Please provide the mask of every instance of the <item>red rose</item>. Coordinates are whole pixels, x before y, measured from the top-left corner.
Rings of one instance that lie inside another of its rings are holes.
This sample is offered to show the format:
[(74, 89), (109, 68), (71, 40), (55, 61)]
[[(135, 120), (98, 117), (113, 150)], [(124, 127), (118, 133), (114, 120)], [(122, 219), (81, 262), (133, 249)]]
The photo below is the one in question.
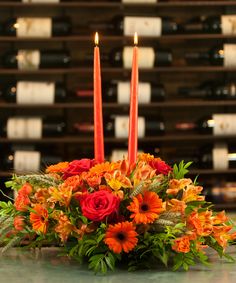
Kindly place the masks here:
[(172, 168), (162, 160), (160, 158), (156, 158), (152, 160), (149, 163), (150, 166), (154, 169), (156, 169), (156, 174), (159, 174), (168, 175), (169, 172), (172, 171)]
[(105, 219), (105, 217), (107, 217), (114, 213), (117, 213), (118, 211), (120, 200), (117, 196), (113, 195), (112, 193), (105, 190), (101, 190), (90, 194), (87, 194), (81, 198), (80, 205), (81, 205), (82, 213), (84, 216), (93, 221), (101, 221)]
[(92, 160), (84, 158), (85, 159), (75, 160), (69, 163), (68, 167), (64, 170), (63, 178), (64, 180), (71, 176), (78, 175), (83, 172), (89, 171), (89, 169), (95, 165), (95, 160)]

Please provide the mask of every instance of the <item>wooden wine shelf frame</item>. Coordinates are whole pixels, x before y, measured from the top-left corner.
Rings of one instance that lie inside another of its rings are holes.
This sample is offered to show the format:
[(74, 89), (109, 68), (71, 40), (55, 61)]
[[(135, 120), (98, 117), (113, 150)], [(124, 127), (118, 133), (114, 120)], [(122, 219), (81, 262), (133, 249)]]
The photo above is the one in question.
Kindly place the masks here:
[[(236, 72), (236, 67), (230, 68), (219, 66), (180, 66), (182, 67), (175, 66), (169, 66), (167, 67), (159, 67), (143, 69), (140, 68), (138, 72), (143, 73), (190, 73), (188, 72), (197, 73), (221, 72)], [(69, 68), (46, 69), (30, 70), (22, 70), (14, 69), (0, 68), (0, 75), (39, 75), (62, 74), (87, 74), (93, 72), (93, 68), (87, 67), (71, 67)], [(103, 66), (102, 73), (107, 74), (105, 73), (114, 74), (121, 74), (130, 73), (131, 69), (105, 67), (104, 67)]]
[[(209, 7), (216, 7), (220, 8), (229, 7), (236, 7), (236, 1), (183, 1), (167, 2), (126, 4), (118, 2), (99, 2), (95, 0), (92, 2), (74, 2), (70, 1), (59, 3), (24, 3), (4, 1), (0, 2), (0, 8), (8, 9), (7, 11), (24, 11), (36, 11), (37, 8), (55, 8), (60, 12), (64, 9), (68, 9), (68, 12), (73, 9), (83, 9), (88, 13), (89, 9), (98, 9), (100, 12), (103, 9), (110, 9), (111, 13), (121, 13), (133, 10), (139, 12), (144, 10), (150, 12), (156, 11), (160, 8), (166, 11), (175, 9), (179, 11), (190, 8), (203, 9)], [(170, 145), (174, 143), (172, 142), (181, 144), (185, 142), (194, 144), (226, 140), (231, 141), (236, 141), (236, 136), (222, 136), (204, 135), (189, 133), (188, 135), (180, 133), (170, 133), (162, 136), (139, 138), (139, 144), (150, 144), (161, 143)], [(77, 62), (69, 68), (53, 69), (43, 69), (32, 71), (12, 69), (7, 69), (0, 66), (0, 76), (11, 75), (17, 76), (24, 75), (35, 75), (43, 77), (49, 75), (63, 75), (78, 74), (80, 77), (85, 76), (92, 75), (93, 69), (89, 67), (82, 67), (83, 63), (77, 64)], [(177, 101), (168, 99), (167, 101), (140, 105), (143, 111), (156, 108), (206, 107), (224, 107), (236, 106), (236, 101), (230, 100), (220, 100), (214, 101), (194, 99)], [(189, 73), (223, 73), (223, 74), (236, 72), (236, 68), (227, 68), (219, 66), (171, 66), (169, 67), (157, 67), (150, 69), (140, 69), (140, 74), (156, 74), (160, 73), (173, 74), (178, 73), (182, 74)], [(185, 41), (191, 44), (198, 41), (209, 41), (213, 40), (221, 42), (229, 39), (236, 40), (236, 35), (208, 34), (179, 34), (175, 35), (164, 35), (160, 37), (142, 37), (142, 42), (146, 43), (150, 43), (162, 41), (179, 42), (181, 45)], [(93, 136), (86, 137), (77, 135), (46, 138), (35, 140), (16, 140), (0, 137), (0, 144), (5, 145), (9, 143), (27, 144), (31, 143), (43, 145), (56, 143), (64, 145), (76, 145), (93, 144)], [(46, 43), (62, 42), (64, 44), (72, 42), (80, 42), (88, 44), (93, 41), (93, 35), (75, 34), (67, 36), (61, 36), (49, 38), (19, 38), (7, 36), (0, 36), (0, 43), (7, 43), (11, 44), (37, 42)], [(58, 103), (51, 105), (20, 105), (13, 103), (7, 103), (0, 100), (0, 110), (21, 109), (36, 109), (42, 107), (49, 109), (74, 109), (93, 109), (93, 102), (84, 102), (80, 101), (72, 102)], [(199, 169), (190, 169), (189, 175), (194, 176), (199, 175), (204, 177), (222, 175), (231, 175), (236, 174), (236, 168), (227, 170)], [(101, 41), (115, 43), (132, 44), (133, 38), (128, 36), (100, 35)], [(103, 67), (102, 72), (105, 74), (130, 76), (131, 69)], [(129, 105), (120, 105), (116, 103), (103, 103), (104, 109), (116, 109), (129, 110)], [(123, 139), (111, 137), (105, 137), (105, 144), (127, 144), (127, 139)], [(236, 210), (236, 203), (223, 203), (214, 205), (216, 209), (221, 209)], [(13, 172), (0, 171), (0, 177), (10, 177)]]
[[(57, 41), (64, 42), (93, 42), (94, 34), (90, 35), (76, 35), (60, 36), (48, 38), (39, 37), (33, 38), (23, 37), (19, 38), (12, 36), (0, 36), (0, 42), (59, 42)], [(236, 39), (236, 35), (211, 34), (175, 34), (171, 35), (163, 35), (159, 37), (149, 36), (142, 36), (142, 42), (153, 41), (153, 40), (157, 41), (168, 40), (213, 40), (217, 39), (221, 40), (226, 39)], [(133, 42), (133, 36), (122, 36), (124, 35), (116, 36), (108, 35), (104, 35), (99, 37), (101, 41), (110, 41), (129, 42), (131, 45)]]
[[(140, 138), (139, 141), (140, 144), (144, 143), (167, 142), (178, 142), (189, 141), (196, 142), (203, 141), (201, 142), (218, 141), (225, 140), (227, 137), (227, 140), (236, 140), (236, 135), (220, 136), (209, 135), (191, 134), (171, 133), (173, 134), (167, 134), (162, 136), (148, 137)], [(59, 137), (45, 137), (42, 139), (11, 139), (0, 137), (0, 144), (11, 143), (22, 143), (47, 144), (52, 143), (71, 144), (75, 143), (80, 144), (93, 144), (93, 136), (83, 136), (78, 134), (78, 135), (67, 136)], [(125, 138), (105, 137), (104, 142), (112, 144), (117, 143), (123, 144), (127, 143), (127, 139)]]
[(161, 7), (165, 7), (169, 8), (174, 7), (191, 7), (212, 6), (236, 6), (236, 1), (193, 1), (181, 2), (183, 1), (168, 2), (146, 3), (138, 3), (134, 4), (115, 2), (87, 2), (86, 1), (80, 2), (74, 2), (70, 1), (62, 3), (29, 3), (9, 2), (5, 1), (0, 3), (0, 7), (37, 7), (51, 7), (53, 6), (65, 8), (77, 8), (75, 7), (82, 8), (99, 8), (97, 7), (106, 8), (116, 8), (137, 7), (146, 8)]
[[(236, 100), (213, 100), (215, 101), (207, 100), (194, 100), (190, 99), (188, 100), (175, 100), (169, 101), (171, 100), (160, 102), (154, 102), (146, 104), (140, 104), (140, 108), (144, 109), (163, 108), (170, 108), (193, 107), (207, 107), (230, 106), (236, 106)], [(81, 102), (75, 101), (62, 103), (48, 104), (22, 104), (10, 103), (4, 102), (0, 100), (0, 109), (35, 109), (43, 107), (49, 109), (58, 109), (62, 108), (67, 109), (93, 109), (93, 102)], [(103, 109), (129, 109), (129, 105), (125, 104), (103, 102)]]

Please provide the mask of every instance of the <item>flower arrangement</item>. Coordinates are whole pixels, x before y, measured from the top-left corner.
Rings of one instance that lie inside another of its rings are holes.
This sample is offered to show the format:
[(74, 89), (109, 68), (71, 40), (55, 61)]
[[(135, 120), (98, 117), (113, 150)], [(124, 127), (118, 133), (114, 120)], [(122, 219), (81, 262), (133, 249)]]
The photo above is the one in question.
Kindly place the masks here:
[(127, 264), (129, 270), (154, 267), (159, 261), (165, 265), (171, 264), (174, 270), (181, 268), (186, 270), (197, 261), (207, 264), (207, 257), (204, 251), (205, 247), (211, 247), (220, 255), (232, 259), (225, 251), (226, 247), (236, 239), (236, 233), (232, 231), (233, 225), (224, 212), (213, 212), (211, 203), (206, 202), (201, 192), (203, 188), (193, 181), (185, 176), (191, 163), (182, 162), (172, 168), (162, 160), (151, 155), (142, 153), (138, 157), (137, 161), (133, 166), (129, 166), (126, 159), (115, 162), (106, 162), (97, 164), (94, 160), (87, 159), (75, 160), (71, 162), (63, 162), (47, 167), (45, 174), (18, 176), (13, 176), (12, 180), (7, 182), (7, 186), (12, 188), (16, 194), (14, 202), (0, 202), (0, 219), (1, 225), (0, 240), (3, 252), (13, 245), (25, 245), (29, 247), (41, 247), (47, 245), (64, 246), (66, 254), (80, 262), (87, 261), (88, 267), (96, 272), (106, 273), (108, 269), (113, 270), (119, 262)]

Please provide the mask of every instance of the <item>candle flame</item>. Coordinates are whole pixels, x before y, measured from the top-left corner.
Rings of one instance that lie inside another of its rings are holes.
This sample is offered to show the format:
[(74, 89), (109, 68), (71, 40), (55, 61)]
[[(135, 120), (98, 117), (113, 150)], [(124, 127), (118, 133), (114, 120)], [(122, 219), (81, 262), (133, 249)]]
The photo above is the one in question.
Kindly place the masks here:
[(96, 46), (97, 45), (99, 44), (99, 39), (98, 32), (96, 32), (95, 35), (95, 42), (94, 40)]
[(134, 34), (134, 45), (137, 45), (138, 43), (138, 36), (136, 31)]

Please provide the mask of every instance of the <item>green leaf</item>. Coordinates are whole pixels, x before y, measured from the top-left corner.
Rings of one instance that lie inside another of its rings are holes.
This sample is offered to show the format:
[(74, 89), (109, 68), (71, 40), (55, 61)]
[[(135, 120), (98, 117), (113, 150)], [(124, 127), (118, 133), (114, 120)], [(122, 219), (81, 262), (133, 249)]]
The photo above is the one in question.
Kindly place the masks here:
[(114, 267), (114, 262), (112, 260), (110, 256), (106, 256), (105, 259), (107, 266), (112, 270), (114, 270), (115, 266)]
[(105, 234), (101, 234), (97, 239), (97, 243), (100, 243), (103, 239), (105, 236)]
[(189, 162), (185, 164), (184, 161), (183, 159), (179, 164), (180, 165), (174, 164), (173, 169), (173, 174), (175, 179), (180, 179), (184, 178), (184, 176), (190, 171), (187, 169), (192, 163), (193, 162)]

